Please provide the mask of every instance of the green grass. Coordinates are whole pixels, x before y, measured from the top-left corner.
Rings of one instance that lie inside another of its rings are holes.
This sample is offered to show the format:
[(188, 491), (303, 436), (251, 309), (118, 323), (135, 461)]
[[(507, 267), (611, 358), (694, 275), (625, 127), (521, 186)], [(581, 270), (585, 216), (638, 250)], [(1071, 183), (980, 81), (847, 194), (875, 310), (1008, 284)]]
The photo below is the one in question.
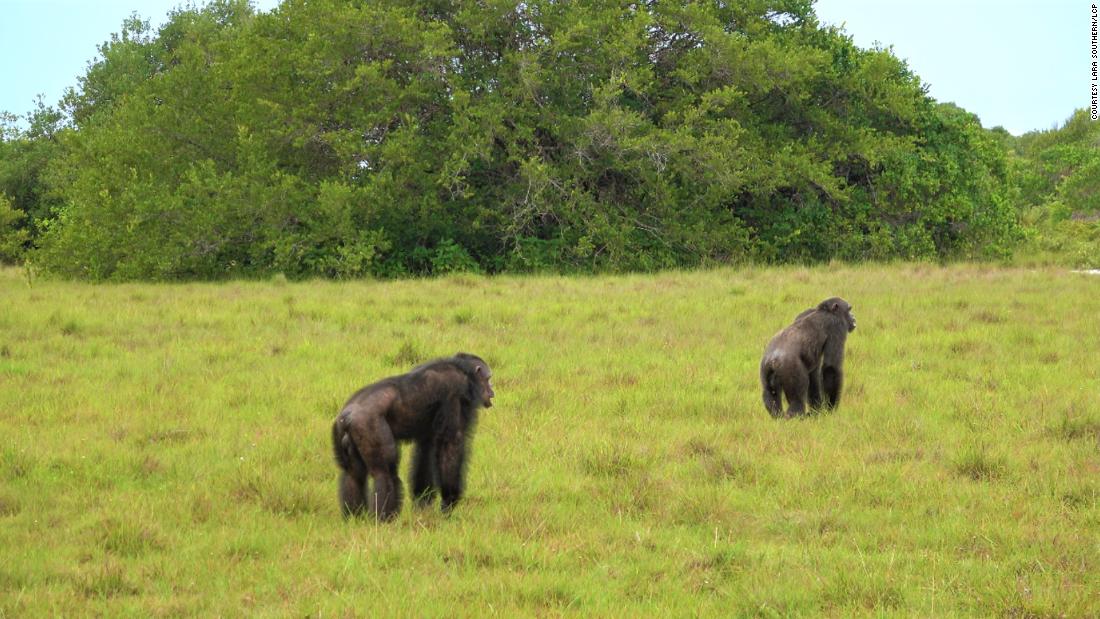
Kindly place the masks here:
[[(0, 273), (0, 616), (86, 615), (131, 616), (453, 616), (581, 614), (603, 616), (1098, 616), (1100, 602), (1100, 279), (1058, 269), (896, 266), (724, 270), (594, 278), (458, 276), (430, 281), (101, 285), (27, 280), (20, 269)], [(390, 525), (339, 519), (329, 423), (349, 393), (368, 382), (459, 349), (480, 354), (493, 366), (497, 403), (483, 413), (473, 447), (467, 498), (450, 518), (408, 505)], [(852, 302), (860, 327), (848, 338), (847, 384), (838, 412), (801, 420), (773, 421), (761, 405), (756, 367), (765, 342), (801, 310), (834, 293)]]

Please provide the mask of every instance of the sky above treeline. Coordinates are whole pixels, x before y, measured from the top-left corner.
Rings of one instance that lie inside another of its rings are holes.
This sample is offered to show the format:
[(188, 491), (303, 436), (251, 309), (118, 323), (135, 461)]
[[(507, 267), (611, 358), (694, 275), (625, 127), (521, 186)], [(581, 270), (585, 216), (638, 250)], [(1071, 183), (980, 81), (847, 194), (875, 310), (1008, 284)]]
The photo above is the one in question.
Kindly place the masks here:
[(1090, 106), (1091, 34), (1091, 3), (1080, 0), (858, 0), (817, 0), (814, 7), (821, 22), (843, 27), (859, 47), (890, 46), (928, 86), (930, 95), (939, 101), (952, 102), (977, 115), (987, 129), (1000, 125), (1014, 135), (1061, 126), (1074, 110)]
[[(1089, 106), (1091, 8), (1088, 2), (1067, 0), (817, 0), (816, 12), (823, 23), (842, 26), (860, 47), (879, 45), (892, 48), (928, 86), (931, 96), (940, 101), (950, 101), (978, 115), (985, 127), (1002, 126), (1014, 134), (1060, 126), (1075, 109)], [(122, 22), (133, 12), (159, 26), (180, 0), (0, 0), (0, 110), (21, 115), (33, 110), (36, 96), (42, 95), (47, 106), (56, 104), (67, 87), (75, 86), (100, 45), (121, 29)], [(272, 10), (280, 0), (252, 0), (260, 11)]]

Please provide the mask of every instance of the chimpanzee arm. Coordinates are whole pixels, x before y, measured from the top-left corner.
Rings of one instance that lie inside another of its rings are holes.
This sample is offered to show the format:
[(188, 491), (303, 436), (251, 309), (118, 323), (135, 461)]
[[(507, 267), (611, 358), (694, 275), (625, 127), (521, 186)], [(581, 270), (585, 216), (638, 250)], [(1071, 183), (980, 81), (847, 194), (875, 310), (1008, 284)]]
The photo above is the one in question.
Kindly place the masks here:
[(822, 402), (823, 372), (820, 364), (817, 368), (809, 372), (808, 399), (810, 409), (818, 409)]
[(825, 405), (829, 408), (835, 408), (839, 403), (843, 382), (843, 368), (845, 339), (844, 334), (830, 334), (825, 344), (821, 370), (822, 378), (822, 386), (825, 398)]
[(412, 489), (414, 497), (421, 506), (431, 503), (435, 495), (435, 490), (438, 482), (435, 478), (432, 462), (434, 455), (434, 446), (431, 437), (417, 440), (413, 460), (413, 468)]
[(434, 440), (435, 454), (435, 465), (440, 486), (441, 500), (441, 508), (445, 511), (450, 510), (461, 498), (464, 488), (464, 482), (467, 430), (463, 421), (461, 399), (456, 396), (442, 406), (439, 411), (439, 426)]

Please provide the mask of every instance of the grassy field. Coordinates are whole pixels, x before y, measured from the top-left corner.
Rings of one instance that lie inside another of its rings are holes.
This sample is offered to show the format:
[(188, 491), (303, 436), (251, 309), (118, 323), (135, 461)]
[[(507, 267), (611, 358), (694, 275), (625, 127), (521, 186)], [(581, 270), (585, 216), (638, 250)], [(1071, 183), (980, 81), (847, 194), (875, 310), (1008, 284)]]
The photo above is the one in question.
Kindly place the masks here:
[[(1100, 605), (1100, 278), (1051, 269), (897, 266), (723, 270), (596, 278), (460, 276), (430, 281), (97, 285), (28, 280), (20, 269), (0, 273), (0, 616), (87, 615), (132, 616), (500, 616), (577, 614), (601, 616), (1098, 616)], [(497, 400), (482, 417), (473, 445), (466, 500), (450, 517), (408, 505), (391, 524), (340, 520), (330, 442), (330, 422), (349, 393), (366, 383), (460, 349), (480, 354), (493, 366)], [(773, 421), (761, 404), (756, 367), (765, 342), (800, 311), (833, 294), (850, 300), (860, 325), (848, 340), (847, 387), (838, 412), (800, 420)]]

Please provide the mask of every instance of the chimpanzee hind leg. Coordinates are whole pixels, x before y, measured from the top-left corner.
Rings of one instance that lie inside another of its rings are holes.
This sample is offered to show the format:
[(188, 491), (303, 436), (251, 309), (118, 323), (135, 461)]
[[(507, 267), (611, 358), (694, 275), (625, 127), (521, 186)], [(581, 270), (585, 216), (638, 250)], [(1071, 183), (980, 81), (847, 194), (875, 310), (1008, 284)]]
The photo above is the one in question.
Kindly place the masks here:
[(762, 397), (765, 408), (773, 418), (781, 416), (782, 412), (782, 402), (780, 392), (775, 383), (776, 380), (774, 371), (762, 364), (761, 369), (761, 381), (763, 393)]
[(799, 369), (785, 372), (782, 382), (783, 389), (788, 403), (787, 418), (801, 416), (806, 413), (806, 404), (807, 394), (809, 387), (809, 373), (803, 370)]
[(360, 515), (366, 507), (365, 496), (367, 477), (366, 467), (348, 433), (348, 412), (344, 411), (333, 423), (333, 438), (334, 456), (341, 470), (338, 486), (339, 502), (342, 514), (346, 518)]
[(397, 464), (395, 460), (393, 463), (385, 467), (372, 470), (373, 492), (368, 495), (368, 509), (377, 516), (378, 520), (387, 521), (396, 517), (400, 510), (402, 499), (402, 485), (397, 473)]
[(357, 426), (350, 427), (350, 434), (365, 464), (373, 486), (370, 492), (365, 493), (366, 508), (380, 520), (391, 520), (400, 511), (402, 486), (398, 474), (398, 448), (392, 432), (382, 415), (376, 415), (365, 425), (365, 430), (360, 431)]
[(364, 494), (365, 490), (365, 480), (357, 480), (351, 473), (342, 471), (339, 482), (339, 496), (342, 513), (345, 518), (355, 516), (361, 515), (366, 506)]

